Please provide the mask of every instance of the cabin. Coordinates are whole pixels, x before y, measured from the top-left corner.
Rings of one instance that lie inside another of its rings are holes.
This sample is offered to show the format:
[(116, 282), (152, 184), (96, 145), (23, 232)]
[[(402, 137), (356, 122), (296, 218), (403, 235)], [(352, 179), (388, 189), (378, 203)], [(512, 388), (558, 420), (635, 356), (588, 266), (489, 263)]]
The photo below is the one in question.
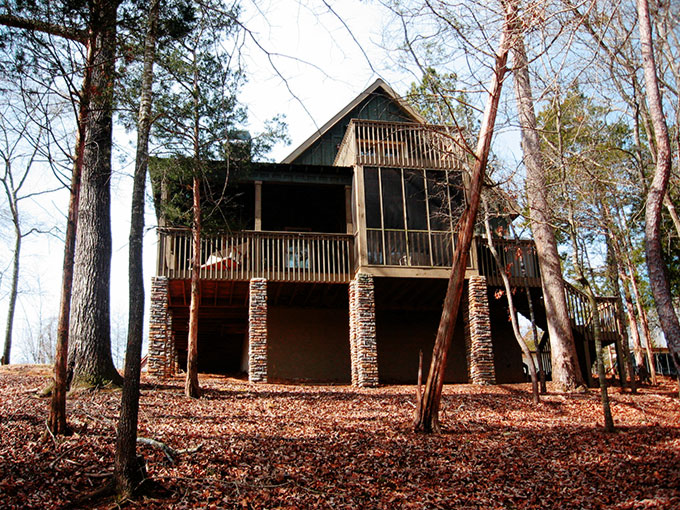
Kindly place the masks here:
[[(421, 350), (425, 368), (429, 364), (455, 247), (457, 221), (466, 200), (466, 159), (447, 126), (431, 126), (379, 78), (280, 163), (216, 163), (211, 178), (223, 186), (229, 199), (214, 228), (201, 236), (200, 301), (198, 324), (198, 364), (200, 373), (246, 374), (251, 382), (304, 381), (351, 384), (362, 387), (416, 381)], [(466, 290), (448, 359), (445, 382), (493, 384), (524, 381), (521, 352), (513, 336), (500, 275), (481, 236), (473, 243), (466, 270)], [(175, 210), (190, 209), (186, 191), (162, 170), (165, 162), (151, 172), (159, 225), (156, 275), (152, 279), (148, 358), (148, 373), (162, 378), (174, 375), (186, 367), (192, 253), (191, 230), (172, 221), (163, 204), (179, 203)], [(516, 290), (517, 309), (528, 317), (530, 295), (538, 325), (546, 330), (539, 269), (532, 241), (497, 238), (496, 245), (504, 258), (504, 268)], [(567, 288), (581, 366), (589, 381), (594, 356), (587, 301), (575, 288)], [(618, 338), (615, 301), (600, 300), (607, 344)], [(549, 362), (549, 339), (544, 337), (538, 349)]]

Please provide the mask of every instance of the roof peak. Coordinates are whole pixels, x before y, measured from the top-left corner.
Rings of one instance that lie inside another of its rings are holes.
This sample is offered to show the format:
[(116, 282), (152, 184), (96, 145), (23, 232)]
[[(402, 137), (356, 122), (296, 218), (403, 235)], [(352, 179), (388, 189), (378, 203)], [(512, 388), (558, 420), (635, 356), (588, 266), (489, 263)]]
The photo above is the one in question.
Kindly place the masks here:
[(407, 103), (381, 78), (377, 78), (374, 82), (358, 95), (337, 113), (327, 122), (313, 133), (313, 134), (281, 161), (281, 163), (291, 163), (314, 143), (320, 138), (365, 99), (378, 90), (381, 89), (405, 111), (414, 121), (424, 123), (425, 119)]

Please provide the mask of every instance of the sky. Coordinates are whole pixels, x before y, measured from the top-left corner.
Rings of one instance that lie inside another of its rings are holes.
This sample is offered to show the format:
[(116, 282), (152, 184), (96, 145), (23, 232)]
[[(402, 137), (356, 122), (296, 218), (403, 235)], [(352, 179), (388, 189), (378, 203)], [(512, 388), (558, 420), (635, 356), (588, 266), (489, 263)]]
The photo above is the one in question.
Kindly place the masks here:
[[(417, 78), (417, 73), (399, 64), (397, 55), (384, 47), (396, 45), (396, 40), (382, 35), (393, 20), (379, 3), (356, 0), (338, 2), (319, 0), (243, 0), (244, 11), (240, 19), (253, 36), (246, 36), (241, 55), (248, 79), (239, 98), (248, 107), (249, 123), (245, 128), (256, 134), (263, 129), (264, 122), (278, 114), (285, 114), (291, 145), (277, 145), (269, 156), (279, 162), (376, 79), (380, 77), (402, 95)], [(17, 305), (12, 362), (24, 361), (25, 338), (31, 333), (35, 334), (41, 320), (44, 324), (58, 313), (63, 244), (59, 238), (41, 235), (25, 239), (21, 258), (23, 290)], [(112, 222), (111, 319), (114, 342), (124, 343), (127, 324), (128, 291), (127, 286), (128, 241), (134, 146), (134, 136), (116, 125), (113, 132), (116, 151), (113, 158), (112, 201)], [(39, 197), (27, 203), (26, 212), (35, 218), (64, 227), (68, 196), (66, 192)], [(144, 270), (146, 290), (145, 328), (148, 328), (149, 286), (155, 270), (156, 248), (156, 218), (149, 198), (146, 207), (146, 230), (144, 240)], [(4, 339), (10, 257), (8, 249), (12, 237), (5, 222), (0, 225), (0, 271), (5, 271), (0, 282), (0, 330)], [(520, 159), (519, 135), (510, 123), (499, 127), (494, 147), (494, 153), (514, 167)], [(123, 347), (114, 345), (114, 350), (122, 355)]]
[[(266, 2), (250, 0), (244, 2), (243, 23), (252, 33), (243, 48), (243, 61), (249, 78), (242, 91), (241, 101), (249, 108), (249, 125), (245, 127), (254, 134), (262, 130), (265, 121), (278, 114), (285, 114), (291, 145), (277, 145), (269, 156), (279, 162), (376, 79), (380, 76), (399, 92), (405, 92), (416, 76), (394, 67), (382, 45), (382, 26), (386, 19), (384, 11), (376, 4), (352, 0), (331, 3), (334, 15), (322, 1), (291, 0)], [(60, 233), (55, 236), (31, 235), (22, 244), (20, 293), (14, 323), (12, 362), (25, 361), (26, 337), (34, 334), (58, 312), (63, 246)], [(128, 241), (134, 146), (134, 137), (117, 125), (114, 129), (115, 154), (113, 158), (112, 211), (111, 321), (114, 334), (124, 343), (128, 301), (127, 276)], [(63, 231), (68, 197), (63, 191), (24, 202), (25, 217), (31, 222), (56, 223)], [(0, 268), (2, 274), (0, 301), (0, 320), (3, 344), (8, 300), (11, 233), (8, 223), (3, 222), (0, 237)], [(155, 216), (151, 202), (147, 199), (144, 246), (144, 269), (147, 297), (145, 322), (148, 322), (148, 291), (155, 268), (156, 246)]]

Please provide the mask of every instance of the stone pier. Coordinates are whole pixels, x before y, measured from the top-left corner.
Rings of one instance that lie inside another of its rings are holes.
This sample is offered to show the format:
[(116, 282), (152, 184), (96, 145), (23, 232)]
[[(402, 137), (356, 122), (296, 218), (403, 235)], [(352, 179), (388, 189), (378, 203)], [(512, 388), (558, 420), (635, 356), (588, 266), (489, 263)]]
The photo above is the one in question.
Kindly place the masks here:
[(492, 343), (489, 307), (486, 280), (485, 276), (472, 276), (468, 283), (468, 299), (463, 301), (463, 308), (465, 328), (465, 335), (469, 381), (474, 384), (489, 385), (496, 383), (493, 348)]
[(359, 272), (349, 285), (349, 302), (351, 371), (352, 385), (359, 387), (376, 387), (379, 381), (378, 374), (374, 284), (372, 275)]
[(249, 327), (248, 332), (249, 344), (249, 381), (252, 383), (267, 383), (267, 280), (263, 278), (254, 278), (250, 280), (249, 299)]
[(152, 277), (151, 284), (150, 305), (149, 345), (148, 350), (148, 374), (155, 377), (170, 377), (176, 374), (177, 362), (177, 354), (174, 344), (174, 340), (172, 332), (172, 313), (169, 308), (169, 286), (168, 277)]

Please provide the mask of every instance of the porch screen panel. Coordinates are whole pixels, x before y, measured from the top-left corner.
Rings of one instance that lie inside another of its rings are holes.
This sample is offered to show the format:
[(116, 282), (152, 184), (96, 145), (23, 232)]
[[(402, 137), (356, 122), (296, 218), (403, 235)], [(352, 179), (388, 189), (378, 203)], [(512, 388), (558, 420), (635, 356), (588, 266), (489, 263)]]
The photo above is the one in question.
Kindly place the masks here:
[(368, 263), (374, 265), (381, 265), (385, 264), (383, 248), (382, 230), (377, 229), (375, 230), (367, 230), (367, 251)]
[(450, 266), (453, 252), (452, 241), (451, 202), (460, 200), (460, 192), (455, 179), (449, 182), (445, 171), (402, 168), (364, 167), (364, 177), (367, 238), (367, 263), (373, 265), (436, 267)]
[(402, 190), (401, 173), (401, 169), (383, 168), (381, 170), (383, 213), (383, 227), (386, 229), (404, 229), (404, 208)]
[(428, 238), (428, 225), (426, 195), (425, 187), (424, 174), (423, 170), (404, 170), (404, 186), (407, 223), (407, 229), (409, 265), (418, 266), (431, 266), (430, 249), (430, 244)]
[(448, 198), (446, 180), (446, 176), (445, 172), (428, 170), (426, 171), (429, 212), (430, 229), (434, 231), (447, 231), (451, 228), (450, 217), (448, 207)]
[(423, 177), (423, 172), (420, 170), (404, 170), (404, 186), (408, 226), (408, 230), (416, 230), (425, 231), (428, 229), (427, 224), (427, 215), (426, 198)]
[(386, 265), (401, 265), (403, 266), (410, 265), (409, 263), (406, 246), (406, 235), (405, 231), (395, 230), (385, 230), (384, 234), (386, 251)]
[(381, 219), (380, 194), (379, 172), (377, 168), (368, 167), (364, 169), (365, 202), (366, 206), (366, 224), (367, 228), (382, 228)]

